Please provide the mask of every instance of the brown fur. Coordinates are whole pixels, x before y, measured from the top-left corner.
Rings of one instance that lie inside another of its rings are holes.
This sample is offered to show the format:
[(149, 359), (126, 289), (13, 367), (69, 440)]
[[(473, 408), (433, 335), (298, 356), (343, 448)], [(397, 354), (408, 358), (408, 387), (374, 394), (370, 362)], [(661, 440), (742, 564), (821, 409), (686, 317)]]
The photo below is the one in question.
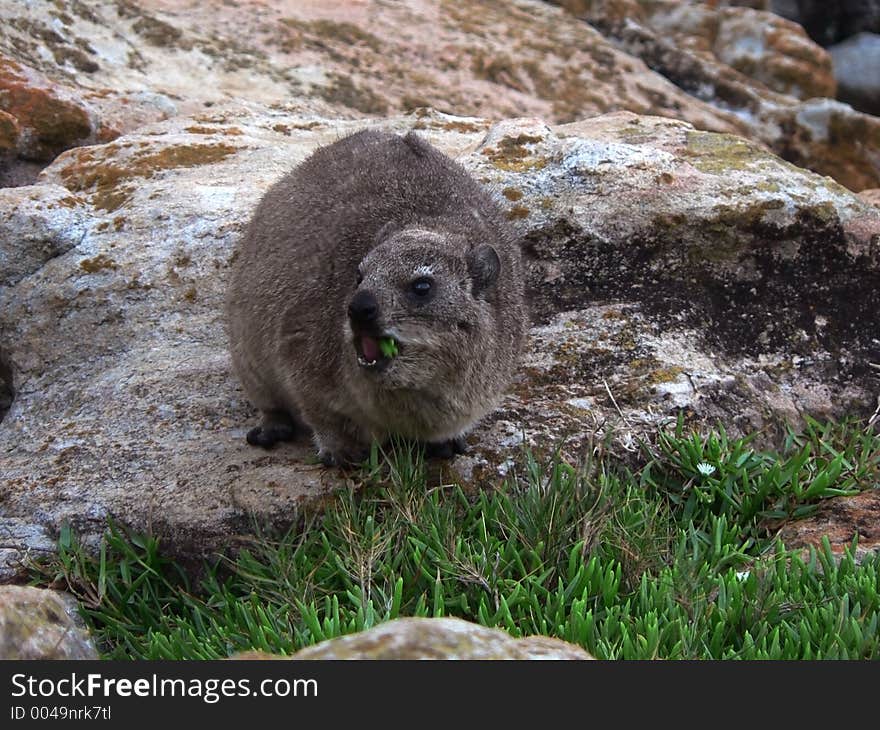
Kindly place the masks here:
[[(496, 405), (513, 375), (524, 338), (526, 321), (520, 253), (515, 236), (499, 207), (464, 169), (411, 132), (405, 138), (379, 131), (362, 131), (318, 150), (270, 189), (260, 203), (242, 239), (229, 290), (227, 310), (233, 364), (251, 401), (265, 413), (264, 422), (248, 439), (265, 446), (292, 435), (295, 423), (310, 427), (324, 463), (348, 464), (362, 459), (371, 439), (382, 441), (394, 434), (431, 443), (460, 437)], [(356, 292), (369, 292), (378, 304), (377, 331), (395, 335), (401, 350), (380, 373), (359, 366), (348, 306)], [(428, 272), (433, 283), (430, 302), (415, 301), (412, 280)]]

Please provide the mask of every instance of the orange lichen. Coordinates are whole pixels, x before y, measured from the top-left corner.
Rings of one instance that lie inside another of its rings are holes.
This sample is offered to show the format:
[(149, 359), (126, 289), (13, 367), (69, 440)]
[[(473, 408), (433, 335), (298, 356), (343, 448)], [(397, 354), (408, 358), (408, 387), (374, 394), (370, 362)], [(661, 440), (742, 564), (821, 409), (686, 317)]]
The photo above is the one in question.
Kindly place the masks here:
[(451, 121), (443, 124), (443, 129), (449, 131), (455, 131), (463, 133), (471, 133), (484, 131), (484, 127), (478, 125), (473, 123), (460, 121)]
[(542, 137), (525, 134), (520, 134), (515, 137), (506, 137), (499, 141), (496, 147), (488, 147), (482, 150), (482, 154), (488, 158), (497, 168), (508, 171), (521, 172), (533, 169), (542, 169), (547, 163), (546, 159), (535, 157), (526, 145), (533, 144), (542, 141)]
[(117, 263), (102, 253), (95, 256), (95, 257), (82, 260), (79, 265), (81, 269), (88, 273), (96, 273), (103, 270), (114, 270), (118, 268)]
[(130, 200), (135, 190), (133, 181), (139, 178), (149, 178), (159, 171), (215, 163), (236, 152), (238, 147), (221, 143), (212, 145), (181, 145), (150, 152), (144, 150), (113, 163), (105, 162), (119, 152), (120, 148), (112, 144), (99, 148), (75, 150), (72, 155), (75, 159), (61, 170), (60, 175), (66, 187), (73, 192), (87, 192), (91, 197), (93, 205), (98, 209), (113, 212)]

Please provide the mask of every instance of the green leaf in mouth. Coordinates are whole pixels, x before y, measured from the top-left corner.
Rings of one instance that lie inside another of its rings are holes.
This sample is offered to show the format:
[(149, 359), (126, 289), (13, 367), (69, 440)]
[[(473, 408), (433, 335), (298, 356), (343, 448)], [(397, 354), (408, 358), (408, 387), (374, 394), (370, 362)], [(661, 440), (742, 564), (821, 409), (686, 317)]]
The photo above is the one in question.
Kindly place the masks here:
[(396, 340), (391, 337), (385, 337), (379, 340), (379, 345), (382, 355), (387, 358), (392, 358), (398, 355), (398, 345)]

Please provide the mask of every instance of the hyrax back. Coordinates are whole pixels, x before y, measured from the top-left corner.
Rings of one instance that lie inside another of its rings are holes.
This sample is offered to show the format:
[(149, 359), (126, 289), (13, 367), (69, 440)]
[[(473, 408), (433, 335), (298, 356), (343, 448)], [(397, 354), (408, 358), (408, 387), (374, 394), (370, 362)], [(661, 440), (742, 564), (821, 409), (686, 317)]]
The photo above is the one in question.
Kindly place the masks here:
[(496, 405), (515, 370), (526, 329), (523, 277), (518, 244), (498, 205), (463, 168), (411, 132), (404, 137), (377, 131), (362, 131), (319, 149), (270, 189), (259, 204), (241, 242), (230, 285), (227, 308), (233, 364), (250, 400), (265, 413), (263, 423), (248, 434), (249, 442), (265, 446), (289, 437), (298, 423), (311, 428), (322, 461), (347, 465), (363, 458), (372, 438), (383, 441), (393, 434), (430, 443), (456, 441)]

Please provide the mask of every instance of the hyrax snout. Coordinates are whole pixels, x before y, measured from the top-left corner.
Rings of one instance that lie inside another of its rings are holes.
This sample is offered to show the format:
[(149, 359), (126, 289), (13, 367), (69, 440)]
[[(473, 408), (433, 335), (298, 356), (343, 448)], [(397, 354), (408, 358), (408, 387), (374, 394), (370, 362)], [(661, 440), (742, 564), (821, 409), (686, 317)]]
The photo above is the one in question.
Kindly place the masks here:
[(496, 202), (462, 167), (411, 132), (406, 137), (366, 130), (319, 149), (266, 192), (241, 240), (226, 302), (233, 365), (249, 398), (263, 413), (263, 422), (248, 433), (248, 442), (265, 447), (292, 437), (298, 428), (309, 428), (324, 463), (344, 465), (361, 461), (373, 440), (384, 441), (394, 435), (454, 449), (479, 419), (495, 407), (514, 374), (527, 327), (522, 267), (517, 239)]

